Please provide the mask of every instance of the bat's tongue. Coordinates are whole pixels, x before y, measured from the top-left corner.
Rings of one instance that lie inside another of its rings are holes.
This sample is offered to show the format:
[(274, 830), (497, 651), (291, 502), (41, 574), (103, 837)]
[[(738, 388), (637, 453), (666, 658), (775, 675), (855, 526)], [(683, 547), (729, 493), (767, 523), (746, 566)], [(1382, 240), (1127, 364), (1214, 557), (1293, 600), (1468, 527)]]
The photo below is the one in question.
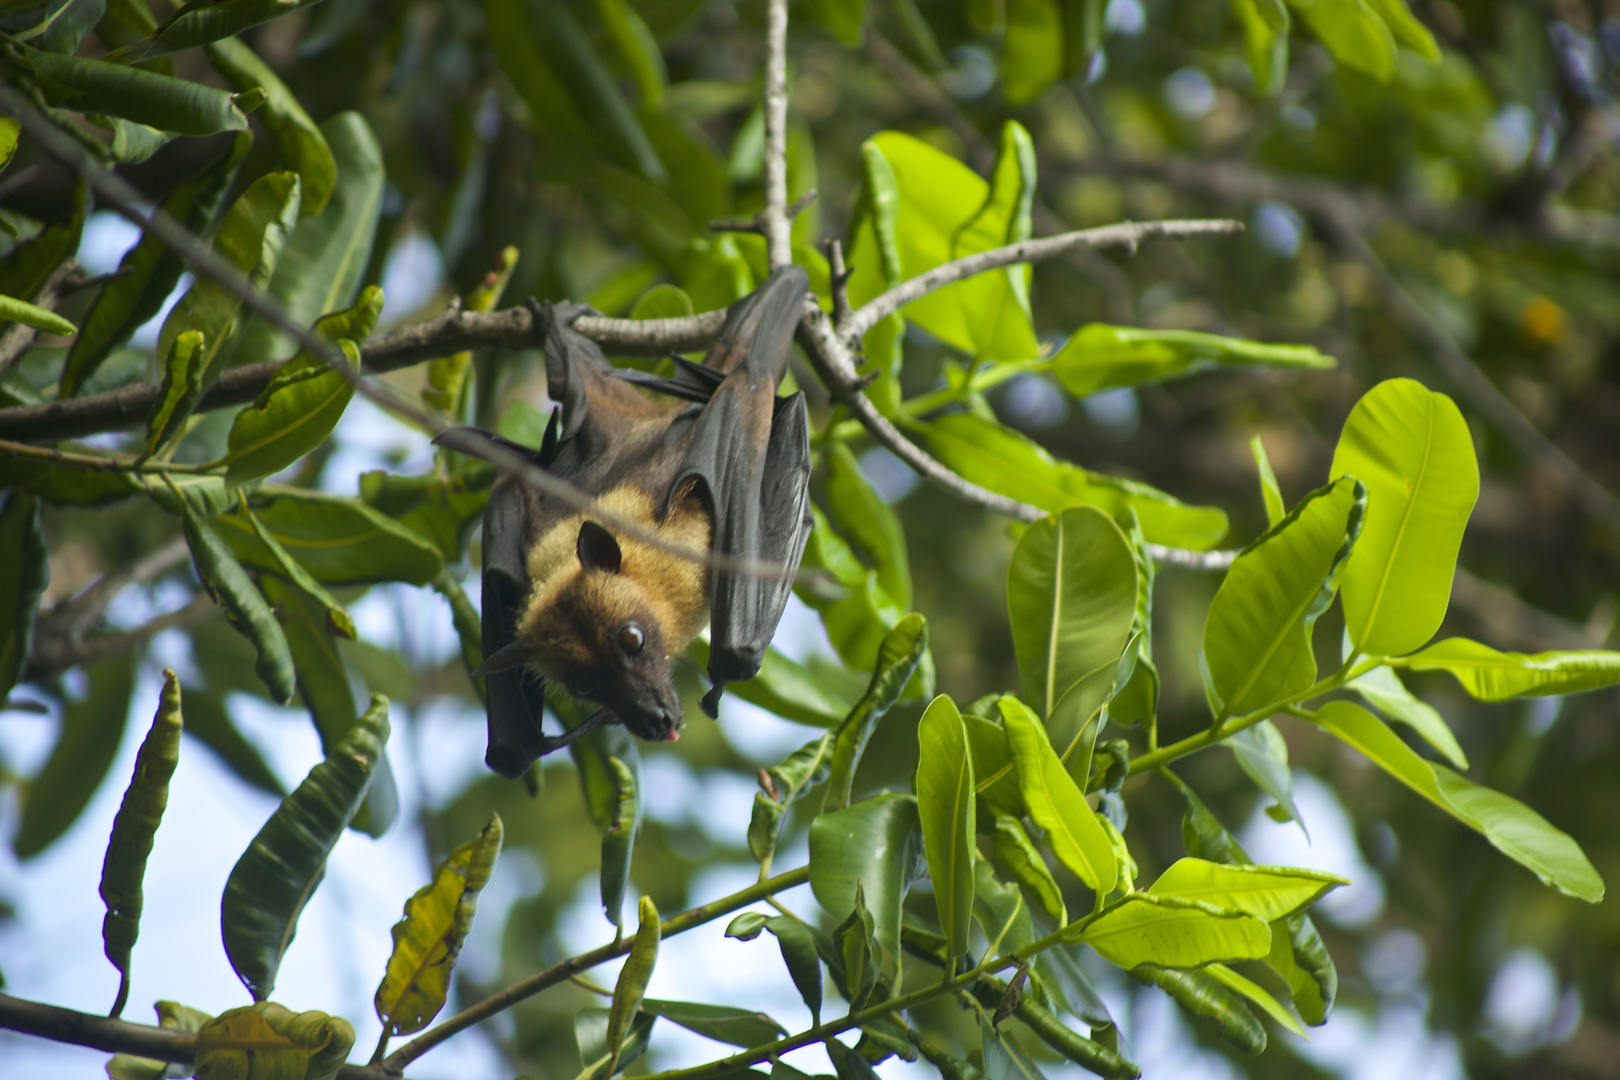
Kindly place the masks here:
[(678, 729), (671, 729), (664, 737), (665, 741), (675, 742), (679, 740), (680, 734)]

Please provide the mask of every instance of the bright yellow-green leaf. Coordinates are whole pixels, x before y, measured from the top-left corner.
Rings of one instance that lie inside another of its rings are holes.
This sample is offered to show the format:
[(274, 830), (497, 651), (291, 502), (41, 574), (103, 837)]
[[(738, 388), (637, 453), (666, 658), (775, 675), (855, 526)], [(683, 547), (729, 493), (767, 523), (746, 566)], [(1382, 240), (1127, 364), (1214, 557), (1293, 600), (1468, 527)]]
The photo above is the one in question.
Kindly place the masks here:
[(1128, 970), (1146, 962), (1172, 968), (1190, 968), (1209, 963), (1263, 958), (1270, 950), (1270, 931), (1266, 924), (1253, 916), (1188, 899), (1137, 892), (1123, 897), (1064, 933), (1065, 940), (1089, 943), (1102, 957)]
[(1454, 676), (1470, 695), (1484, 701), (1499, 701), (1521, 696), (1562, 695), (1608, 686), (1620, 682), (1620, 652), (1599, 650), (1545, 652), (1536, 654), (1504, 653), (1465, 638), (1448, 638), (1396, 663), (1400, 668), (1417, 671), (1444, 671)]
[(1336, 448), (1330, 476), (1352, 475), (1368, 487), (1368, 503), (1361, 535), (1342, 575), (1344, 612), (1353, 646), (1361, 653), (1377, 656), (1400, 655), (1424, 646), (1438, 629), (1448, 606), (1461, 536), (1479, 493), (1479, 474), (1468, 426), (1450, 397), (1429, 391), (1413, 379), (1390, 379), (1363, 395), (1348, 417)]
[(0, 295), (0, 319), (19, 322), (59, 336), (70, 336), (77, 333), (77, 327), (71, 322), (52, 311), (13, 297)]
[(1413, 15), (1404, 0), (1366, 0), (1367, 6), (1382, 20), (1398, 43), (1411, 49), (1427, 60), (1437, 63), (1441, 58), (1441, 52), (1430, 30)]
[(394, 947), (373, 1002), (379, 1018), (392, 1034), (401, 1035), (421, 1030), (444, 1007), (454, 966), (475, 916), (478, 896), (492, 872), (501, 847), (503, 829), (499, 815), (494, 815), (477, 837), (455, 848), (436, 870), (432, 881), (406, 901), (403, 919), (392, 928)]
[(150, 457), (182, 433), (201, 395), (207, 356), (203, 349), (204, 336), (200, 331), (188, 330), (176, 336), (170, 346), (163, 368), (163, 376), (158, 396), (147, 419), (147, 435), (143, 457)]
[(1365, 0), (1289, 0), (1290, 4), (1338, 62), (1381, 83), (1388, 83), (1395, 72), (1395, 41), (1389, 29)]
[(934, 453), (955, 472), (987, 488), (1053, 513), (1075, 505), (1092, 505), (1112, 517), (1128, 506), (1136, 511), (1147, 541), (1204, 551), (1217, 545), (1228, 532), (1228, 518), (1220, 508), (1190, 506), (1146, 484), (1089, 471), (1053, 458), (1044, 448), (1020, 433), (970, 412), (942, 415), (923, 428)]
[(640, 1009), (641, 1002), (657, 961), (661, 930), (658, 910), (649, 896), (642, 896), (638, 906), (639, 923), (629, 955), (620, 972), (615, 988), (607, 1029), (607, 1044), (611, 1059), (606, 1075), (612, 1075), (632, 1021)]
[(1279, 920), (1315, 902), (1334, 888), (1349, 883), (1346, 879), (1321, 871), (1295, 868), (1224, 864), (1193, 858), (1183, 858), (1169, 867), (1147, 891), (1152, 894), (1192, 898), (1222, 908), (1245, 912), (1267, 923)]
[(974, 832), (976, 816), (973, 768), (962, 718), (952, 699), (941, 694), (929, 705), (918, 725), (920, 759), (916, 776), (916, 790), (924, 847), (940, 922), (946, 936), (948, 957), (963, 955), (969, 949), (974, 889)]
[(1257, 87), (1262, 93), (1275, 94), (1281, 90), (1287, 73), (1290, 20), (1283, 0), (1232, 0), (1232, 8), (1243, 30), (1246, 49), (1246, 57), (1255, 77)]
[(1305, 497), (1281, 524), (1269, 530), (1236, 557), (1208, 611), (1203, 642), (1210, 682), (1221, 716), (1240, 715), (1307, 689), (1316, 677), (1316, 664), (1311, 642), (1311, 628), (1333, 598), (1339, 574), (1359, 531), (1366, 494), (1359, 482), (1343, 478)]
[(1522, 803), (1498, 792), (1474, 784), (1451, 770), (1422, 758), (1366, 709), (1349, 701), (1333, 701), (1322, 707), (1311, 719), (1361, 752), (1388, 773), (1485, 836), (1499, 850), (1535, 873), (1548, 886), (1592, 904), (1602, 901), (1605, 884), (1574, 840)]
[[(1467, 758), (1448, 725), (1438, 711), (1411, 693), (1388, 666), (1380, 666), (1350, 681), (1347, 685), (1391, 720), (1407, 724), (1457, 768), (1464, 771), (1468, 768)], [(1620, 668), (1615, 676), (1620, 679)]]
[(1262, 496), (1268, 520), (1268, 527), (1274, 527), (1281, 523), (1287, 512), (1278, 483), (1260, 437), (1257, 435), (1251, 439), (1251, 450), (1254, 456), (1258, 472)]
[(1262, 987), (1220, 963), (1214, 963), (1202, 969), (1217, 982), (1240, 994), (1257, 1005), (1282, 1027), (1303, 1038), (1308, 1038), (1299, 1020)]
[(1117, 884), (1119, 870), (1110, 840), (1082, 793), (1054, 751), (1037, 716), (1015, 698), (1003, 696), (998, 703), (1018, 768), (1020, 787), (1031, 819), (1045, 830), (1054, 854), (1090, 888), (1105, 895)]
[(1002, 71), (1005, 96), (1010, 105), (1024, 105), (1034, 100), (1063, 73), (1065, 57), (1064, 27), (1058, 0), (1006, 0), (1006, 26), (1002, 60)]
[(1223, 366), (1269, 366), (1320, 369), (1334, 368), (1336, 360), (1310, 346), (1269, 344), (1195, 331), (1141, 329), (1089, 323), (1074, 334), (1052, 362), (1053, 372), (1072, 394), (1083, 397), (1108, 388), (1152, 382)]

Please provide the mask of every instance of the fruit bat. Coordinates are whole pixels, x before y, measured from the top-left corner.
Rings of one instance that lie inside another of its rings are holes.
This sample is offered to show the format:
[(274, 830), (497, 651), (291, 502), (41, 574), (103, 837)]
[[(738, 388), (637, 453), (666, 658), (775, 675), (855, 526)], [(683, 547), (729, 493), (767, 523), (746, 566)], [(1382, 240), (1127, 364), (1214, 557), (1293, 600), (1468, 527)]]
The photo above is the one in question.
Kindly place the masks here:
[[(539, 490), (514, 471), (502, 472), (491, 489), (483, 519), (482, 630), (488, 723), (487, 765), (507, 777), (518, 777), (538, 758), (594, 726), (618, 722), (644, 740), (676, 739), (683, 710), (672, 680), (672, 658), (710, 625), (709, 691), (703, 706), (712, 717), (725, 684), (754, 677), (778, 623), (810, 532), (808, 418), (803, 394), (776, 396), (809, 286), (804, 269), (781, 267), (759, 288), (730, 307), (721, 332), (701, 365), (676, 357), (673, 378), (612, 367), (596, 344), (571, 328), (583, 304), (535, 304), (553, 410), (540, 447), (529, 448), (471, 426), (448, 429), (434, 441), (443, 447), (503, 463), (490, 448), (501, 445), (598, 500), (585, 508)], [(558, 738), (542, 734), (545, 680), (600, 708), (591, 718)], [(633, 522), (665, 544), (659, 547), (592, 517), (593, 506)], [(705, 561), (673, 554), (668, 547), (727, 557)]]

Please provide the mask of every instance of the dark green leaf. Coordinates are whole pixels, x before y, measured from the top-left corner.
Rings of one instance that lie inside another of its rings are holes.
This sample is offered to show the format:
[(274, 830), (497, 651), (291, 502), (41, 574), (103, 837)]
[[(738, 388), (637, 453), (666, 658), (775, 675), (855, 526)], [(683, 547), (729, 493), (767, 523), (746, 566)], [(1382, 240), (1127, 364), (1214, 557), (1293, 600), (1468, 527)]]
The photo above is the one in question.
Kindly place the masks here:
[(603, 835), (601, 853), (600, 888), (602, 904), (609, 921), (616, 926), (622, 925), (623, 894), (628, 881), (631, 859), (640, 821), (640, 806), (637, 789), (637, 773), (618, 757), (608, 757), (607, 762), (613, 784), (613, 816)]
[(136, 657), (132, 654), (109, 659), (89, 668), (86, 700), (70, 703), (64, 708), (60, 734), (44, 766), (30, 784), (22, 808), (21, 823), (11, 845), (19, 860), (38, 854), (63, 834), (79, 816), (106, 775), (116, 755), (129, 712), (129, 703), (134, 685)]
[(193, 0), (172, 15), (150, 42), (141, 42), (123, 50), (129, 58), (144, 61), (223, 39), (293, 12), (319, 0)]
[(233, 868), (226, 885), (222, 906), (222, 929), (226, 952), (234, 969), (258, 1002), (267, 999), (303, 908), (324, 874), (326, 858), (361, 804), (383, 754), (389, 733), (387, 698), (373, 694), (371, 705), (333, 750), (280, 805)]
[(36, 611), (50, 577), (46, 540), (41, 525), (38, 498), (15, 489), (0, 512), (0, 562), (9, 568), (0, 578), (0, 646), (0, 703), (4, 701), (22, 674), (32, 645)]
[(225, 38), (209, 44), (208, 51), (217, 69), (238, 92), (261, 87), (269, 97), (256, 112), (279, 144), (284, 161), (300, 176), (303, 196), (300, 212), (304, 217), (319, 214), (325, 207), (337, 181), (338, 167), (332, 151), (322, 133), (293, 94), (273, 71), (245, 44), (233, 38)]
[[(157, 314), (186, 267), (183, 259), (172, 253), (153, 233), (145, 232), (139, 243), (122, 257), (119, 276), (105, 286), (93, 304), (70, 351), (62, 377), (60, 396), (75, 396), (111, 352), (129, 338), (135, 330)], [(228, 148), (198, 174), (181, 182), (161, 204), (164, 211), (194, 234), (206, 235), (215, 212), (253, 142), (251, 134), (244, 131), (233, 137)]]
[(169, 783), (178, 764), (182, 727), (180, 683), (173, 670), (165, 670), (160, 702), (151, 727), (137, 754), (134, 772), (115, 818), (104, 858), (99, 892), (107, 909), (102, 928), (105, 955), (120, 972), (120, 988), (110, 1016), (119, 1017), (128, 998), (131, 949), (137, 940), (143, 905), (143, 881), (148, 857), (167, 804)]
[[(327, 585), (362, 584), (398, 580), (413, 585), (430, 585), (443, 567), (443, 559), (432, 543), (358, 501), (298, 489), (284, 488), (251, 499), (252, 510), (286, 550), (308, 570), (315, 579)], [(258, 540), (250, 523), (236, 513), (221, 514), (217, 523), (224, 537), (244, 564), (279, 574), (279, 562)]]
[[(345, 361), (346, 371), (335, 371), (322, 359), (304, 350), (277, 369), (270, 386), (255, 402), (238, 412), (230, 433), (226, 455), (221, 460), (227, 467), (226, 484), (229, 488), (282, 471), (324, 442), (340, 419), (354, 391), (360, 370), (359, 347), (346, 339), (335, 343)], [(377, 310), (381, 308), (381, 290), (373, 288)]]
[(71, 56), (76, 52), (83, 38), (104, 16), (107, 7), (106, 0), (51, 0), (47, 10), (47, 26), (40, 40), (42, 47), (52, 52)]
[[(380, 470), (362, 473), (358, 491), (363, 502), (433, 543), (447, 562), (459, 561), (464, 550), (466, 538), (480, 518), (495, 476), (494, 469), (480, 465), (465, 472), (418, 477), (397, 475)], [(734, 692), (744, 684), (728, 684), (728, 692)], [(706, 657), (699, 665), (706, 666)]]
[(28, 299), (33, 299), (64, 260), (73, 256), (79, 247), (87, 211), (87, 189), (81, 185), (74, 190), (69, 218), (64, 222), (45, 226), (30, 239), (13, 247), (0, 263), (0, 295)]
[[(585, 1080), (607, 1080), (610, 1055), (607, 1037), (610, 1010), (605, 1008), (589, 1008), (580, 1010), (575, 1019), (575, 1037), (584, 1071)], [(649, 1013), (641, 1012), (636, 1014), (619, 1048), (618, 1071), (622, 1070), (633, 1063), (645, 1053), (650, 1039), (650, 1031), (657, 1017)]]
[(856, 770), (866, 745), (878, 723), (898, 699), (927, 648), (927, 623), (920, 614), (912, 613), (899, 620), (884, 638), (877, 652), (871, 681), (866, 693), (837, 729), (831, 761), (831, 771), (824, 811), (836, 810), (849, 804)]
[(810, 19), (820, 24), (846, 45), (858, 45), (861, 39), (865, 13), (865, 0), (810, 0), (806, 13)]
[(832, 522), (864, 552), (876, 570), (879, 584), (891, 600), (903, 610), (912, 607), (912, 582), (904, 532), (896, 516), (865, 480), (853, 456), (843, 443), (833, 443), (826, 451), (827, 470), (826, 493)]
[(54, 54), (24, 47), (23, 54), (41, 81), (48, 102), (80, 111), (114, 116), (176, 134), (205, 135), (223, 131), (239, 131), (247, 128), (247, 118), (230, 93), (190, 81), (108, 61)]
[(732, 1007), (688, 1002), (645, 999), (642, 1003), (643, 1010), (711, 1039), (746, 1049), (771, 1042), (787, 1034), (787, 1030), (765, 1013)]
[[(384, 190), (384, 168), (381, 149), (370, 126), (358, 112), (341, 112), (324, 121), (318, 128), (336, 163), (336, 183), (323, 210), (298, 222), (270, 280), (268, 290), (297, 325), (308, 326), (323, 315), (349, 308), (371, 258)], [(256, 317), (244, 327), (232, 362), (245, 364), (289, 357), (297, 348), (291, 338)], [(352, 334), (338, 334), (360, 343), (363, 339)]]
[(187, 691), (185, 711), (186, 731), (212, 750), (236, 776), (246, 783), (278, 799), (286, 795), (286, 789), (265, 761), (256, 746), (245, 738), (230, 719), (222, 692), (212, 689), (206, 691), (194, 690)]
[(1211, 1023), (1221, 1038), (1245, 1054), (1260, 1054), (1266, 1047), (1266, 1035), (1263, 1026), (1247, 1009), (1239, 995), (1202, 971), (1177, 970), (1153, 964), (1141, 964), (1130, 973), (1139, 980), (1159, 987), (1190, 1013)]
[(1060, 926), (1069, 922), (1061, 892), (1044, 859), (1029, 838), (1021, 821), (1007, 814), (998, 814), (995, 821), (994, 848), (997, 858), (1023, 890), (1034, 908), (1040, 910)]
[(293, 663), (286, 636), (269, 605), (209, 521), (186, 506), (182, 514), (183, 527), (198, 575), (204, 586), (227, 611), (234, 627), (252, 642), (258, 655), (256, 670), (270, 692), (272, 699), (283, 705), (291, 701), (295, 687)]
[(915, 875), (919, 845), (917, 802), (910, 795), (882, 794), (817, 817), (811, 824), (809, 841), (811, 886), (819, 902), (833, 917), (842, 918), (854, 909), (857, 886), (861, 888), (874, 921), (874, 932), (878, 945), (892, 957), (898, 957), (901, 904), (906, 890)]
[(158, 396), (147, 418), (147, 433), (143, 458), (150, 458), (166, 445), (177, 441), (183, 434), (194, 409), (202, 394), (207, 355), (204, 349), (204, 336), (200, 331), (190, 330), (177, 335), (171, 343), (163, 364), (163, 374)]

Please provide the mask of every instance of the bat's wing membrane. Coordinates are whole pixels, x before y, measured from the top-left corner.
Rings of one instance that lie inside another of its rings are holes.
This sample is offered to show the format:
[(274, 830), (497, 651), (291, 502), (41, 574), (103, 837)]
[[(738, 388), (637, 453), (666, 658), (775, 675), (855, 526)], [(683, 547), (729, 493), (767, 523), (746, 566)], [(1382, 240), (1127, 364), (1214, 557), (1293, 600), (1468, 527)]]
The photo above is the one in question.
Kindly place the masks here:
[(809, 283), (803, 268), (790, 266), (777, 270), (758, 290), (732, 307), (719, 339), (709, 353), (708, 369), (725, 373), (695, 424), (687, 456), (670, 493), (677, 492), (688, 478), (702, 478), (714, 516), (712, 548), (716, 553), (780, 568), (779, 578), (718, 567), (712, 574), (709, 675), (715, 686), (703, 703), (712, 716), (725, 683), (754, 677), (781, 616), (808, 537), (810, 461), (807, 412), (802, 394), (780, 400), (776, 396)]

